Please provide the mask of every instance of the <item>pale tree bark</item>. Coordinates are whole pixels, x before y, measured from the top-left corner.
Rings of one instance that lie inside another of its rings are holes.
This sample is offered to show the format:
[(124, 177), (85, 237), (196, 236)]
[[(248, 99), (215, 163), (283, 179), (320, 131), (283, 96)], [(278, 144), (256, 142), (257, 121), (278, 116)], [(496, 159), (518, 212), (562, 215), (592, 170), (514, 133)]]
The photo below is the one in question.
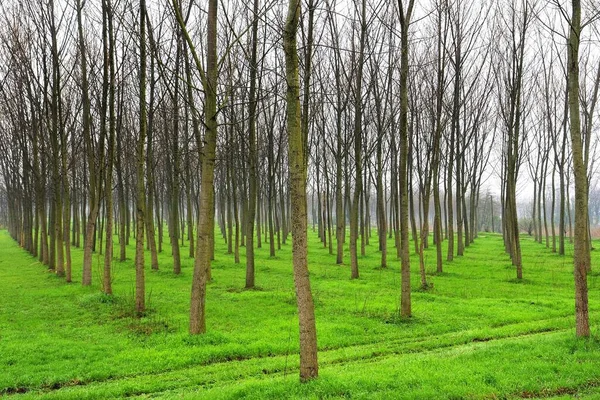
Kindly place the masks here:
[(301, 9), (301, 0), (290, 0), (288, 4), (288, 11), (283, 34), (283, 38), (286, 66), (287, 91), (286, 96), (287, 106), (286, 113), (289, 151), (288, 158), (290, 178), (290, 187), (292, 219), (293, 255), (294, 277), (299, 317), (300, 345), (300, 381), (305, 382), (318, 376), (317, 343), (317, 337), (313, 301), (311, 292), (307, 256), (307, 224), (306, 169), (303, 138), (304, 134), (301, 127), (301, 109), (299, 100), (300, 90), (297, 45), (296, 37)]

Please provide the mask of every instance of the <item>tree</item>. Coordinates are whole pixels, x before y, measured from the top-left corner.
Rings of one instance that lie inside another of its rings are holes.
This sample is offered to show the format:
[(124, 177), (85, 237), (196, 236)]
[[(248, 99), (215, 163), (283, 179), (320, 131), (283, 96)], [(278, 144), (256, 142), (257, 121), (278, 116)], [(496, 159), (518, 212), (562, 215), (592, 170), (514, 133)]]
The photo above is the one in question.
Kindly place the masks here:
[[(179, 241), (180, 229), (180, 182), (181, 169), (180, 140), (180, 113), (179, 109), (180, 85), (180, 71), (182, 47), (180, 34), (177, 34), (175, 46), (176, 47), (175, 74), (173, 81), (173, 85), (172, 100), (173, 104), (171, 133), (170, 138), (170, 149), (168, 158), (170, 163), (169, 173), (167, 180), (170, 181), (170, 213), (169, 234), (172, 251), (173, 261), (173, 273), (177, 275), (181, 273), (181, 261)], [(166, 119), (163, 123), (167, 123)]]
[(409, 50), (408, 35), (414, 3), (414, 0), (409, 0), (405, 11), (403, 0), (398, 0), (398, 6), (401, 32), (400, 36), (401, 42), (401, 57), (399, 90), (400, 98), (399, 133), (400, 140), (399, 167), (400, 216), (400, 229), (401, 241), (400, 245), (401, 257), (401, 302), (400, 315), (403, 317), (411, 317), (411, 311), (410, 264), (409, 249), (408, 224), (408, 172), (407, 168), (408, 162), (408, 76), (409, 72), (408, 55)]
[(354, 156), (355, 184), (350, 216), (350, 245), (351, 267), (351, 278), (356, 280), (359, 276), (357, 249), (357, 242), (359, 230), (359, 203), (361, 199), (363, 189), (362, 178), (362, 173), (363, 167), (362, 162), (363, 128), (362, 124), (363, 96), (362, 88), (363, 78), (363, 69), (365, 54), (367, 24), (366, 17), (366, 0), (362, 0), (360, 23), (360, 41), (358, 53), (356, 80), (354, 91), (355, 100), (354, 104), (355, 108), (354, 125)]
[(140, 58), (140, 69), (139, 88), (140, 92), (139, 105), (140, 110), (139, 121), (139, 131), (136, 148), (136, 234), (135, 259), (136, 279), (135, 302), (135, 311), (140, 317), (145, 311), (145, 284), (144, 251), (144, 234), (146, 202), (145, 194), (146, 190), (145, 185), (145, 145), (147, 130), (146, 80), (147, 57), (146, 50), (146, 4), (145, 0), (140, 0), (140, 29), (139, 36)]
[(524, 55), (526, 47), (527, 32), (531, 22), (531, 5), (528, 0), (520, 0), (520, 6), (513, 1), (508, 6), (508, 15), (499, 13), (502, 32), (500, 39), (505, 52), (499, 49), (498, 58), (496, 62), (496, 79), (499, 85), (500, 111), (504, 127), (504, 214), (503, 218), (504, 226), (503, 230), (506, 250), (511, 257), (512, 263), (516, 268), (517, 279), (522, 279), (522, 261), (516, 200), (516, 185), (521, 159), (521, 149), (523, 141), (523, 126), (525, 113), (523, 103), (525, 63)]
[(62, 200), (63, 194), (63, 181), (59, 172), (59, 168), (61, 157), (58, 143), (58, 139), (64, 137), (64, 127), (62, 123), (61, 78), (57, 27), (55, 21), (55, 14), (54, 1), (50, 0), (48, 4), (48, 12), (49, 26), (51, 38), (52, 75), (51, 84), (51, 100), (50, 111), (51, 115), (50, 128), (50, 134), (52, 154), (52, 177), (53, 185), (51, 206), (52, 218), (54, 228), (51, 232), (50, 267), (54, 268), (57, 275), (61, 276), (65, 276), (64, 263), (63, 206)]
[(307, 256), (307, 215), (305, 150), (301, 125), (300, 90), (297, 44), (296, 36), (301, 8), (301, 0), (289, 0), (286, 20), (283, 35), (287, 89), (286, 96), (286, 124), (288, 136), (288, 160), (290, 177), (291, 219), (294, 277), (299, 318), (300, 344), (300, 380), (304, 382), (318, 377), (317, 342), (317, 336), (314, 311), (314, 306), (311, 292)]
[(435, 114), (433, 147), (432, 172), (434, 204), (434, 240), (436, 248), (436, 269), (437, 273), (443, 272), (442, 244), (442, 223), (441, 210), (440, 187), (440, 165), (441, 155), (442, 133), (445, 123), (443, 119), (442, 113), (444, 102), (446, 59), (443, 54), (446, 44), (448, 19), (447, 15), (442, 4), (437, 4), (437, 20), (436, 67), (435, 98)]
[(199, 149), (201, 161), (201, 189), (199, 201), (198, 223), (191, 298), (190, 315), (190, 334), (206, 333), (205, 314), (205, 305), (206, 285), (210, 275), (211, 251), (211, 243), (213, 239), (214, 223), (214, 175), (217, 135), (217, 94), (218, 74), (217, 51), (217, 18), (218, 0), (210, 0), (208, 11), (206, 71), (203, 67), (185, 23), (176, 0), (172, 4), (176, 17), (201, 78), (202, 84), (205, 94), (205, 128), (204, 145)]
[(256, 118), (257, 110), (256, 91), (258, 66), (257, 59), (258, 35), (258, 0), (253, 0), (252, 43), (250, 65), (250, 82), (249, 105), (249, 176), (248, 214), (246, 224), (247, 231), (246, 234), (246, 288), (253, 288), (255, 284), (254, 227), (256, 216), (257, 184), (256, 163), (257, 156), (256, 145)]
[(570, 28), (567, 49), (567, 69), (569, 116), (570, 120), (570, 133), (573, 156), (573, 169), (575, 181), (575, 220), (574, 243), (574, 254), (573, 258), (574, 266), (575, 294), (576, 334), (579, 337), (590, 337), (588, 310), (587, 270), (591, 262), (589, 250), (589, 239), (587, 226), (588, 216), (588, 191), (587, 168), (584, 158), (584, 140), (581, 134), (581, 129), (579, 99), (579, 49), (582, 26), (581, 19), (581, 0), (571, 0), (572, 12), (569, 24)]
[(82, 283), (85, 287), (92, 284), (92, 257), (97, 219), (100, 207), (100, 200), (102, 188), (101, 166), (103, 161), (105, 134), (101, 129), (100, 136), (95, 143), (92, 131), (92, 119), (89, 80), (88, 82), (87, 48), (85, 41), (82, 16), (83, 10), (83, 4), (81, 0), (77, 0), (77, 18), (81, 76), (82, 106), (82, 125), (85, 148), (85, 154), (87, 155), (88, 175), (88, 196), (89, 200), (88, 211), (84, 240), (84, 249)]
[(108, 107), (108, 142), (107, 163), (105, 179), (106, 231), (105, 254), (103, 280), (103, 291), (107, 294), (112, 294), (111, 270), (113, 255), (113, 192), (112, 188), (113, 184), (113, 169), (115, 156), (115, 133), (116, 129), (115, 122), (115, 68), (114, 64), (115, 44), (113, 24), (113, 9), (110, 0), (104, 0), (102, 4), (103, 13), (103, 33), (104, 69), (103, 100), (106, 102), (103, 108), (102, 122), (103, 130), (107, 129), (106, 118), (106, 112)]
[(329, 27), (334, 49), (333, 65), (335, 81), (335, 100), (333, 104), (335, 115), (335, 127), (336, 147), (333, 153), (336, 165), (335, 180), (335, 199), (336, 227), (336, 264), (343, 264), (344, 245), (346, 234), (344, 196), (343, 164), (347, 153), (346, 144), (343, 133), (344, 129), (344, 123), (343, 119), (350, 99), (348, 87), (344, 86), (351, 83), (353, 70), (349, 75), (346, 69), (341, 50), (340, 43), (340, 39), (341, 33), (338, 28), (337, 19), (333, 12), (331, 3), (327, 2)]

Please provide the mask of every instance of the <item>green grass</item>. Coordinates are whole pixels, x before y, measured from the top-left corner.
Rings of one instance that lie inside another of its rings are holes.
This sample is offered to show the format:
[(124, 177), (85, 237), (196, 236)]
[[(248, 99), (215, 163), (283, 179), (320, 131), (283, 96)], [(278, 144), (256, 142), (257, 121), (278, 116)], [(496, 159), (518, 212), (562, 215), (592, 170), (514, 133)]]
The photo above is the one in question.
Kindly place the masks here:
[[(100, 294), (99, 279), (103, 257), (94, 258), (94, 286), (80, 286), (82, 251), (73, 249), (74, 283), (66, 284), (18, 247), (3, 230), (0, 234), (0, 397), (76, 399), (137, 397), (148, 398), (369, 398), (459, 398), (600, 397), (600, 356), (599, 319), (600, 275), (593, 273), (589, 278), (590, 315), (593, 337), (587, 341), (575, 339), (572, 264), (570, 256), (561, 257), (523, 236), (524, 282), (517, 282), (499, 235), (484, 234), (453, 262), (445, 264), (445, 272), (436, 276), (433, 245), (426, 255), (431, 290), (420, 292), (417, 257), (412, 258), (413, 318), (398, 318), (400, 273), (390, 240), (390, 269), (379, 269), (376, 238), (367, 249), (367, 256), (359, 258), (361, 279), (352, 281), (348, 264), (339, 267), (311, 232), (309, 254), (313, 295), (315, 300), (319, 347), (320, 379), (303, 385), (298, 382), (298, 328), (292, 274), (290, 243), (284, 246), (274, 259), (268, 257), (268, 245), (256, 251), (256, 280), (259, 290), (244, 290), (245, 262), (236, 265), (219, 237), (207, 297), (207, 335), (190, 337), (187, 330), (193, 260), (183, 256), (181, 276), (173, 275), (168, 245), (159, 257), (161, 271), (146, 270), (149, 312), (142, 319), (133, 318), (134, 262), (114, 262), (114, 298)], [(600, 252), (593, 252), (594, 268), (600, 269)]]

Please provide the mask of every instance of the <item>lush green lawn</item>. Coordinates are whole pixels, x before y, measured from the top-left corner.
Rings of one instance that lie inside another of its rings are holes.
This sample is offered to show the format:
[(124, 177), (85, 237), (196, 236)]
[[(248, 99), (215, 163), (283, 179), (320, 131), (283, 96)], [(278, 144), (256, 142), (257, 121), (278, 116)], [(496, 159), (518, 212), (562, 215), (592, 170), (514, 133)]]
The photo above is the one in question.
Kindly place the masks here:
[[(268, 245), (257, 251), (257, 290), (244, 291), (244, 263), (236, 265), (220, 239), (217, 244), (213, 273), (207, 296), (208, 334), (199, 337), (186, 334), (193, 260), (183, 257), (181, 276), (173, 276), (169, 254), (160, 255), (161, 271), (147, 271), (148, 315), (140, 320), (133, 318), (134, 262), (114, 262), (114, 297), (101, 296), (98, 278), (103, 258), (94, 258), (94, 286), (87, 288), (80, 286), (82, 251), (74, 250), (74, 283), (66, 284), (18, 247), (5, 232), (0, 232), (0, 396), (34, 398), (117, 398), (137, 396), (148, 398), (503, 398), (569, 396), (600, 396), (600, 274), (590, 275), (590, 317), (594, 337), (587, 342), (574, 339), (574, 299), (571, 258), (557, 256), (527, 237), (523, 237), (524, 282), (517, 282), (499, 235), (483, 235), (452, 263), (446, 263), (444, 274), (427, 276), (434, 285), (428, 292), (419, 291), (418, 262), (413, 256), (413, 319), (398, 319), (400, 278), (399, 263), (390, 254), (391, 269), (381, 270), (375, 237), (360, 262), (361, 279), (350, 281), (349, 265), (339, 266), (311, 233), (310, 261), (318, 327), (320, 378), (308, 384), (298, 384), (298, 332), (289, 243), (273, 260), (268, 257)], [(433, 247), (427, 254), (428, 270), (435, 271)], [(598, 250), (592, 259), (600, 259)]]

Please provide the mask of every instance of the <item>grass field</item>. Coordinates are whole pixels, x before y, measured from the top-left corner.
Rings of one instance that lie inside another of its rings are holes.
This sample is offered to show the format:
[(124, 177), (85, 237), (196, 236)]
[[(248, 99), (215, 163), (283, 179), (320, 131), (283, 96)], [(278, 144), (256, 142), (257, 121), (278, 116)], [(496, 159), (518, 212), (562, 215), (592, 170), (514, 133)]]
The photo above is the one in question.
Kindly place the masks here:
[[(427, 276), (434, 288), (419, 292), (418, 261), (413, 256), (413, 318), (406, 320), (397, 317), (400, 289), (399, 261), (393, 260), (389, 269), (379, 269), (376, 238), (367, 249), (368, 255), (359, 259), (361, 278), (351, 282), (349, 265), (338, 266), (312, 233), (309, 253), (313, 294), (315, 299), (319, 347), (320, 379), (304, 385), (298, 382), (298, 329), (292, 277), (291, 244), (285, 245), (276, 258), (268, 258), (268, 245), (257, 251), (257, 290), (244, 291), (245, 263), (235, 265), (222, 240), (218, 240), (207, 298), (207, 335), (189, 336), (187, 329), (193, 259), (182, 258), (182, 275), (174, 276), (168, 251), (160, 255), (160, 271), (147, 271), (148, 315), (140, 319), (133, 318), (134, 261), (114, 262), (114, 298), (100, 294), (99, 279), (102, 257), (94, 258), (94, 286), (80, 286), (82, 251), (73, 249), (74, 283), (67, 284), (21, 250), (3, 230), (0, 234), (0, 397), (15, 398), (98, 399), (131, 397), (209, 399), (250, 398), (425, 398), (600, 398), (600, 251), (592, 253), (595, 271), (589, 278), (590, 315), (593, 337), (588, 341), (574, 339), (574, 295), (571, 256), (559, 257), (531, 239), (523, 236), (524, 281), (518, 283), (499, 236), (482, 234), (456, 261), (446, 264), (444, 274)], [(435, 271), (433, 246), (427, 256), (428, 270)]]

